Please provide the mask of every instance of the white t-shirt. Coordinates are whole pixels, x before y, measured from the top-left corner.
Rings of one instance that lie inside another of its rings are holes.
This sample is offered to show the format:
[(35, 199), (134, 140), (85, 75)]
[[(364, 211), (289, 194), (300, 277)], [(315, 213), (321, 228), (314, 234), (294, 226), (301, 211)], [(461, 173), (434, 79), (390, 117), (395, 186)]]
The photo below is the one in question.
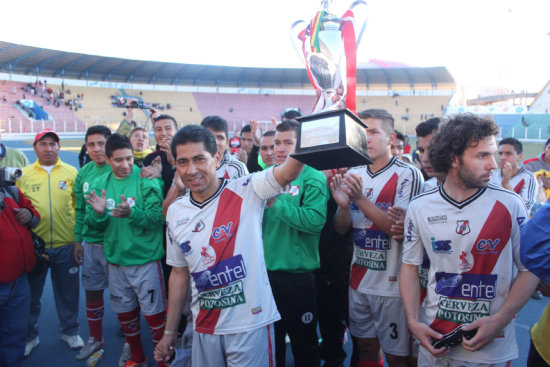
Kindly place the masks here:
[(272, 168), (231, 181), (224, 180), (217, 192), (203, 203), (198, 203), (189, 195), (181, 196), (169, 207), (167, 215), (167, 264), (178, 267), (188, 267), (191, 275), (192, 295), (192, 311), (196, 332), (212, 334), (231, 334), (250, 331), (272, 323), (280, 319), (272, 294), (264, 259), (261, 223), (266, 200), (281, 193), (284, 189), (276, 182)]
[[(519, 171), (510, 178), (510, 185), (513, 189), (514, 192), (520, 195), (526, 206), (528, 211), (530, 211), (535, 202), (537, 191), (537, 181), (533, 173), (528, 171), (522, 166)], [(502, 175), (501, 170), (494, 170), (490, 182), (498, 186), (502, 187)]]
[[(402, 250), (400, 242), (392, 239), (363, 214), (353, 202), (351, 208), (354, 249), (351, 268), (350, 281), (351, 288), (365, 294), (396, 297), (400, 297), (398, 282)], [(350, 169), (349, 172), (360, 175), (362, 179), (364, 194), (381, 209), (386, 210), (391, 206), (395, 205), (406, 209), (411, 199), (422, 191), (423, 178), (419, 171), (413, 166), (393, 157), (385, 167), (375, 173), (371, 173), (367, 165)]]
[[(520, 261), (520, 228), (528, 217), (525, 206), (517, 194), (491, 184), (460, 204), (445, 194), (442, 186), (417, 196), (409, 205), (405, 221), (405, 237), (403, 245), (403, 263), (421, 266), (425, 250), (430, 260), (427, 289), (427, 295), (423, 302), (420, 313), (420, 319), (442, 334), (448, 333), (460, 324), (470, 323), (481, 317), (491, 315), (500, 309), (507, 298), (513, 279), (512, 269), (514, 262), (520, 271), (526, 270)], [(459, 346), (453, 348), (448, 357), (462, 361), (494, 364), (504, 362), (518, 357), (513, 320), (494, 341), (477, 352), (470, 352)]]
[(225, 153), (219, 166), (216, 171), (217, 178), (224, 178), (230, 180), (242, 177), (249, 174), (248, 170), (245, 164), (235, 158), (228, 153)]

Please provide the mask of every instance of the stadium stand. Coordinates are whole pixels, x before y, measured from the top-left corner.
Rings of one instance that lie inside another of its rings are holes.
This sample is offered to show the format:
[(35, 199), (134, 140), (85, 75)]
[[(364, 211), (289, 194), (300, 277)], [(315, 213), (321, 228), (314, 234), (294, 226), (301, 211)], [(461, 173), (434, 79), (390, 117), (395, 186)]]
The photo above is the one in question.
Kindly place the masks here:
[[(123, 118), (124, 108), (113, 106), (111, 96), (136, 97), (141, 104), (156, 103), (166, 108), (161, 112), (173, 115), (180, 123), (199, 122), (204, 116), (216, 114), (225, 117), (230, 125), (230, 129), (238, 130), (252, 118), (266, 122), (272, 117), (279, 118), (281, 112), (288, 108), (298, 108), (306, 115), (312, 110), (315, 97), (305, 69), (263, 68), (198, 65), (121, 59), (37, 48), (0, 41), (0, 77), (9, 80), (4, 87), (8, 92), (10, 83), (32, 82), (47, 79), (51, 89), (71, 89), (71, 99), (78, 94), (85, 94), (78, 110), (45, 107), (46, 111), (59, 123), (72, 127), (76, 121), (77, 128), (84, 131), (86, 125), (103, 124), (115, 129)], [(442, 115), (454, 92), (455, 86), (454, 79), (445, 67), (410, 67), (404, 64), (379, 60), (358, 64), (357, 77), (357, 110), (369, 108), (385, 108), (393, 114), (396, 120), (396, 128), (411, 132), (416, 124), (430, 116)], [(19, 111), (4, 106), (0, 113), (0, 119), (18, 118)], [(134, 121), (144, 124), (149, 115), (148, 109), (135, 113)]]

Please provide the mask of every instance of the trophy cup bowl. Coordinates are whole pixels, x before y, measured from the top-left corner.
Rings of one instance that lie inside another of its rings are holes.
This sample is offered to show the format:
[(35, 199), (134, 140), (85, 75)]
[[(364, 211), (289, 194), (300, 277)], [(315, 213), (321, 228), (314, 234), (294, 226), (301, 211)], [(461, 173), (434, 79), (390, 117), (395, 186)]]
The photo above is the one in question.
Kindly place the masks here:
[[(350, 69), (355, 74), (355, 53), (357, 45), (353, 28), (353, 16), (346, 12), (343, 17), (337, 17), (328, 11), (328, 0), (322, 2), (322, 10), (304, 31), (300, 31), (297, 26), (303, 21), (296, 21), (291, 27), (295, 48), (299, 50), (297, 39), (299, 40), (309, 77), (317, 92), (318, 98), (312, 115), (296, 118), (300, 123), (297, 139), (296, 151), (292, 156), (302, 162), (318, 170), (358, 166), (372, 163), (368, 155), (365, 129), (366, 125), (346, 106), (348, 92), (353, 94), (353, 110), (355, 106), (355, 79), (351, 90), (348, 87)], [(362, 0), (354, 2), (350, 10), (357, 5), (366, 5)]]

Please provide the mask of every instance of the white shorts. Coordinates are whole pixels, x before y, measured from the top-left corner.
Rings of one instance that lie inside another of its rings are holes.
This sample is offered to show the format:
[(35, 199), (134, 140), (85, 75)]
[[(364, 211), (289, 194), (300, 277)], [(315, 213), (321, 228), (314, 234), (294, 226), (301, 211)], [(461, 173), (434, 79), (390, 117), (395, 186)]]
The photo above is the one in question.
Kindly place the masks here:
[(361, 293), (349, 287), (349, 329), (351, 334), (358, 338), (377, 338), (381, 345), (383, 352), (397, 356), (408, 356), (410, 351), (410, 336), (404, 307), (400, 297), (392, 297), (369, 295)]
[(166, 294), (164, 286), (162, 267), (159, 261), (153, 261), (143, 265), (133, 266), (121, 266), (109, 264), (109, 276), (111, 307), (115, 313), (122, 313), (131, 311), (137, 308), (139, 303), (141, 312), (145, 315), (154, 315), (166, 310)]
[(83, 241), (82, 243), (84, 250), (84, 259), (82, 267), (82, 286), (85, 290), (92, 291), (103, 290), (108, 287), (108, 281), (109, 277), (108, 264), (105, 258), (104, 249), (103, 245)]
[(511, 366), (511, 361), (501, 363), (493, 364), (480, 363), (460, 361), (452, 359), (445, 357), (436, 358), (426, 349), (421, 345), (419, 349), (418, 363), (418, 367), (507, 367)]
[(270, 324), (248, 332), (243, 332), (235, 334), (218, 335), (199, 333), (194, 331), (193, 337), (192, 356), (192, 362), (193, 366), (217, 366), (240, 367), (269, 367), (274, 366), (275, 361), (274, 350), (274, 325)]

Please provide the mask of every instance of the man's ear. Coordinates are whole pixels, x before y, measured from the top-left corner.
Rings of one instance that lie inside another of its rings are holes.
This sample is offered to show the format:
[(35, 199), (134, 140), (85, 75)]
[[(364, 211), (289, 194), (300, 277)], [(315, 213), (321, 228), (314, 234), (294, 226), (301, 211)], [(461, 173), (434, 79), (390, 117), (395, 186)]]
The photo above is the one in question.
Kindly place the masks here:
[(451, 162), (451, 166), (452, 168), (456, 168), (460, 166), (460, 160), (458, 156), (453, 154)]
[(388, 135), (389, 139), (388, 141), (388, 145), (392, 145), (390, 144), (395, 141), (396, 137), (396, 133), (394, 132), (392, 132), (392, 133)]

